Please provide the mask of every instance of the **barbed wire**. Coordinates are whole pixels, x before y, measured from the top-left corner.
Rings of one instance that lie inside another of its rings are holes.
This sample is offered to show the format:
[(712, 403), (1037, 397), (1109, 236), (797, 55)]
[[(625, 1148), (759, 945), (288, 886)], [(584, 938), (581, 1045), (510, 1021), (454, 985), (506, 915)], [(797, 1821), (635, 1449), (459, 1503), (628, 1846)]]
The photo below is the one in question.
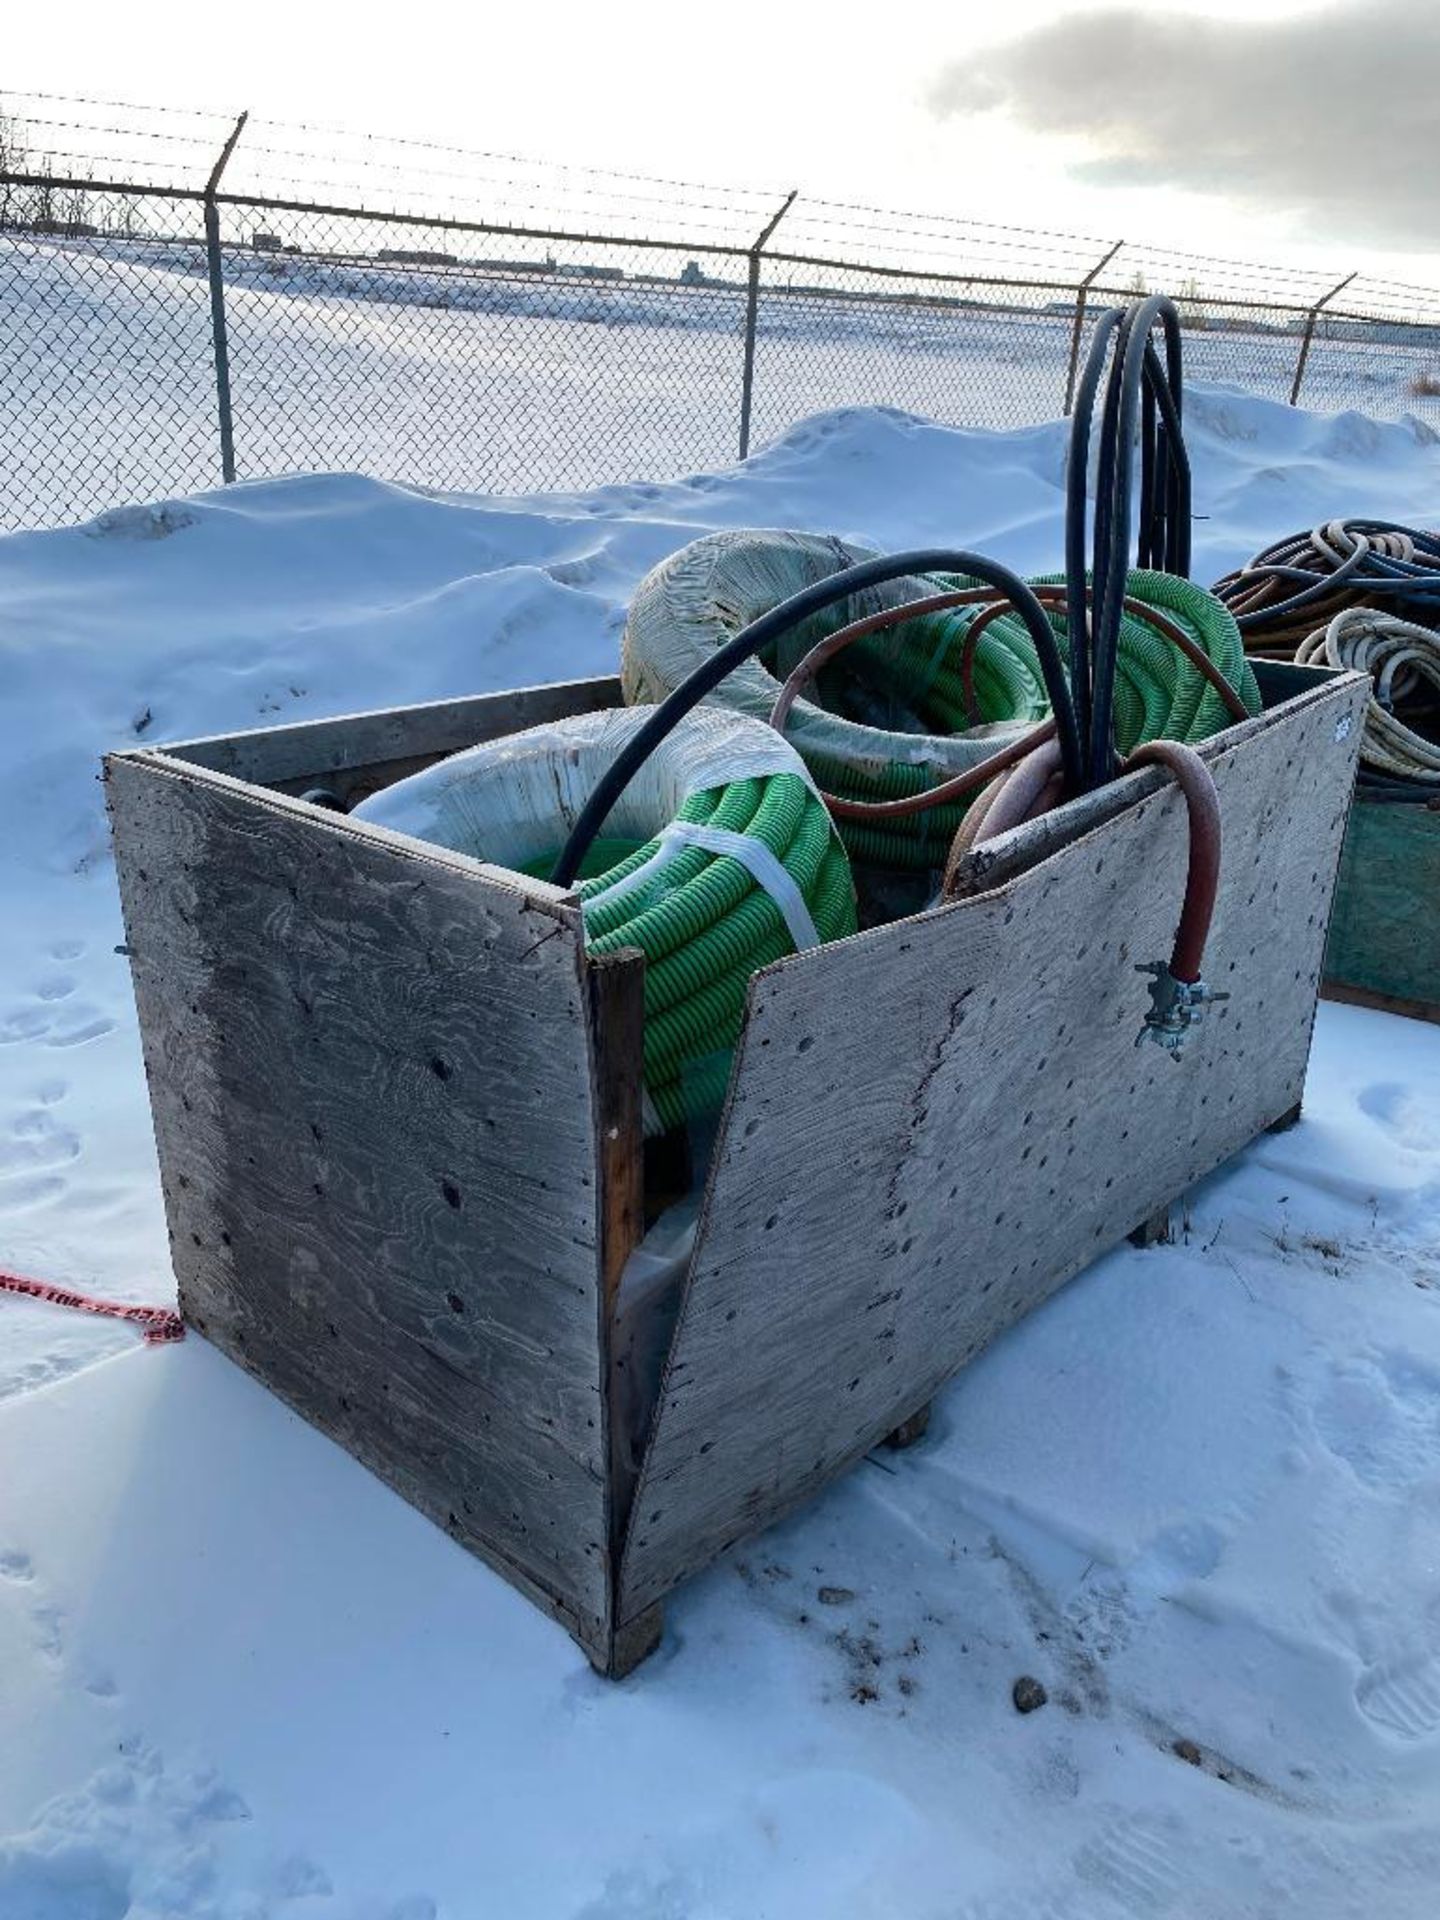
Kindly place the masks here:
[[(472, 161), (494, 161), (535, 170), (619, 180), (689, 192), (727, 195), (722, 205), (728, 210), (738, 198), (777, 203), (785, 194), (779, 187), (726, 185), (681, 180), (671, 176), (458, 145), (415, 137), (354, 128), (340, 123), (275, 120), (257, 115), (249, 117), (243, 154), (278, 154), (284, 157), (312, 158), (311, 149), (271, 147), (253, 137), (256, 129), (267, 126), (290, 133), (313, 133), (328, 138), (340, 137), (371, 145), (448, 154)], [(10, 99), (22, 103), (9, 111), (32, 124), (71, 126), (77, 130), (173, 139), (178, 136), (144, 133), (142, 129), (99, 126), (92, 122), (55, 122), (30, 114), (23, 103), (33, 100), (146, 113), (174, 113), (209, 119), (228, 130), (238, 116), (232, 111), (145, 106), (93, 96), (0, 90), (0, 100)], [(387, 163), (354, 156), (356, 165), (382, 166)], [(178, 137), (198, 144), (199, 134)], [(468, 173), (456, 173), (451, 177), (470, 178)]]
[[(410, 135), (380, 133), (322, 121), (252, 117), (224, 182), (235, 199), (314, 201), (321, 192), (360, 202), (330, 211), (473, 227), (501, 235), (530, 229), (603, 246), (657, 244), (727, 252), (747, 249), (785, 198), (781, 188), (696, 182), (662, 174), (486, 150)], [(865, 269), (914, 278), (1027, 285), (1039, 292), (1078, 284), (1116, 243), (1084, 234), (971, 217), (801, 196), (770, 246), (773, 258), (836, 274)], [(106, 168), (116, 186), (192, 192), (205, 181), (236, 116), (216, 108), (141, 103), (79, 93), (2, 89), (0, 111), (22, 144), (34, 144), (34, 165), (12, 170), (49, 173), (66, 161), (80, 178)], [(1336, 282), (1336, 270), (1254, 262), (1138, 241), (1123, 241), (1105, 269), (1105, 286), (1166, 282), (1194, 305), (1210, 303), (1289, 313), (1308, 311)], [(1440, 311), (1440, 289), (1358, 272), (1326, 310), (1332, 319), (1371, 318), (1425, 325)], [(31, 141), (31, 130), (71, 136), (64, 145)], [(425, 165), (411, 155), (437, 156), (459, 165)], [(167, 168), (182, 178), (149, 177)]]

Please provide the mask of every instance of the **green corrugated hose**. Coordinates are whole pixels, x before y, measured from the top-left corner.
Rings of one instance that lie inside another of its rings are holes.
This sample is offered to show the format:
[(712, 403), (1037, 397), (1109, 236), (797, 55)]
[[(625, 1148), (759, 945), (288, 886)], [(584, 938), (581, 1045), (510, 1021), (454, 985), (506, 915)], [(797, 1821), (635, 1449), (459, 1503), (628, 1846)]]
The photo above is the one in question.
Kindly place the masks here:
[[(648, 1131), (666, 1130), (718, 1105), (723, 1097), (750, 976), (795, 949), (782, 910), (739, 860), (694, 846), (685, 848), (640, 886), (616, 899), (608, 890), (657, 854), (659, 839), (641, 845), (612, 841), (595, 843), (579, 886), (589, 952), (597, 956), (629, 946), (645, 953), (644, 1083), (650, 1106)], [(818, 794), (796, 773), (746, 779), (689, 796), (678, 820), (742, 834), (763, 844), (785, 868), (801, 894), (822, 942), (856, 931), (855, 900), (848, 859)], [(544, 876), (554, 854), (526, 863), (524, 871)]]
[[(1123, 756), (1141, 742), (1161, 737), (1194, 743), (1233, 723), (1233, 716), (1193, 663), (1143, 620), (1127, 612), (1122, 619), (1115, 693), (1115, 742)], [(960, 670), (964, 638), (979, 609), (968, 607), (917, 617), (901, 626), (856, 642), (840, 660), (856, 657), (872, 690), (878, 690), (928, 733), (964, 732), (975, 723), (966, 706)], [(1251, 713), (1259, 712), (1260, 697), (1235, 619), (1223, 604), (1192, 582), (1149, 570), (1132, 570), (1127, 577), (1126, 594), (1168, 615), (1213, 659)], [(1049, 711), (1037, 656), (1018, 616), (1000, 615), (981, 633), (974, 650), (972, 685), (981, 722), (1040, 721)], [(938, 807), (888, 821), (838, 823), (848, 851), (859, 862), (918, 870), (940, 864), (965, 810), (964, 804)], [(859, 769), (810, 755), (810, 767), (821, 787), (841, 798), (864, 802), (917, 794), (935, 783), (932, 771), (898, 758)], [(1063, 647), (1067, 637), (1064, 611), (1047, 612)], [(839, 692), (844, 682), (833, 668), (821, 669), (820, 682)], [(976, 583), (953, 576), (937, 581), (941, 588), (963, 588)], [(1035, 586), (1064, 585), (1064, 575), (1041, 576)]]

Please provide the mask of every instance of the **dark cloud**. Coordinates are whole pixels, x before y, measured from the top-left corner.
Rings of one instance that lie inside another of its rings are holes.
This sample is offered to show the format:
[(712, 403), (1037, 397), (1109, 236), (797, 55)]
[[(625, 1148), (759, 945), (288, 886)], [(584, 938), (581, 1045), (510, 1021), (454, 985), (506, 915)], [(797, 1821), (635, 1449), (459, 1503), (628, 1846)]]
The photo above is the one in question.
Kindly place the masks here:
[(1087, 137), (1095, 155), (1075, 171), (1096, 184), (1159, 185), (1208, 192), (1291, 216), (1311, 233), (1325, 232), (1350, 243), (1440, 251), (1437, 193), (1440, 171), (1440, 0), (1350, 0), (1288, 20), (1243, 23), (1119, 8), (1065, 17), (945, 69), (930, 90), (930, 105), (942, 117), (999, 109), (1029, 130)]

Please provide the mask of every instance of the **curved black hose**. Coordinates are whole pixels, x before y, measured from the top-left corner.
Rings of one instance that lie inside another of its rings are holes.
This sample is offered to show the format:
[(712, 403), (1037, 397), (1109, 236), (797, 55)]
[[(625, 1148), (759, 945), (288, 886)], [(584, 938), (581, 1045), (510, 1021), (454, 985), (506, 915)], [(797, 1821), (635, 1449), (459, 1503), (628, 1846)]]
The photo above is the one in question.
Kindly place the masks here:
[[(1145, 397), (1153, 431), (1151, 408), (1159, 411), (1159, 430), (1155, 433), (1151, 488), (1147, 491), (1142, 480), (1141, 541), (1136, 564), (1188, 579), (1191, 565), (1192, 516), (1191, 470), (1182, 430), (1183, 372), (1178, 329), (1173, 335), (1166, 329), (1167, 360), (1163, 369), (1151, 338), (1147, 338), (1145, 354)], [(1157, 466), (1164, 479), (1163, 503), (1155, 498), (1153, 472)]]
[(1090, 614), (1087, 587), (1086, 535), (1088, 522), (1087, 490), (1091, 420), (1111, 334), (1120, 326), (1124, 316), (1120, 308), (1106, 310), (1098, 320), (1075, 398), (1066, 474), (1065, 562), (1071, 683), (1077, 728), (1082, 740), (1089, 740), (1091, 703), (1090, 666)]
[[(1076, 687), (1086, 787), (1102, 784), (1113, 772), (1113, 699), (1131, 536), (1132, 447), (1139, 427), (1141, 445), (1137, 564), (1189, 577), (1191, 484), (1181, 420), (1183, 369), (1178, 310), (1166, 296), (1153, 296), (1125, 308), (1108, 310), (1097, 324), (1077, 394), (1067, 477), (1066, 576), (1070, 607), (1071, 671)], [(1109, 367), (1097, 447), (1094, 521), (1088, 556), (1086, 482), (1092, 418), (1107, 360)], [(1164, 330), (1165, 358), (1163, 365), (1151, 337), (1157, 324)], [(1088, 557), (1090, 614), (1084, 617)]]
[(1065, 666), (1057, 640), (1041, 605), (1029, 585), (1009, 569), (983, 555), (962, 550), (922, 549), (860, 562), (794, 594), (747, 625), (713, 653), (668, 695), (606, 770), (582, 810), (551, 872), (551, 883), (564, 887), (572, 885), (584, 856), (623, 791), (651, 753), (681, 719), (738, 666), (801, 621), (856, 592), (911, 574), (964, 573), (998, 589), (1023, 619), (1035, 648), (1054, 715), (1068, 792), (1080, 792), (1081, 749)]
[[(1309, 567), (1268, 561), (1255, 568), (1256, 574), (1305, 582), (1303, 588), (1288, 598), (1236, 615), (1242, 633), (1285, 617), (1348, 585), (1357, 574), (1363, 577), (1353, 582), (1369, 596), (1394, 595), (1399, 602), (1425, 602), (1440, 598), (1440, 576), (1433, 565), (1429, 567), (1357, 546), (1331, 571), (1322, 574)], [(1358, 518), (1345, 520), (1345, 527), (1361, 534), (1404, 534), (1418, 550), (1440, 561), (1440, 539), (1435, 534), (1394, 522)]]
[[(1113, 701), (1124, 591), (1130, 562), (1131, 450), (1138, 421), (1141, 391), (1148, 363), (1155, 360), (1150, 336), (1157, 322), (1166, 335), (1167, 373), (1176, 383), (1169, 391), (1157, 372), (1149, 384), (1157, 403), (1162, 395), (1175, 402), (1180, 360), (1179, 314), (1173, 302), (1165, 296), (1153, 296), (1131, 309), (1122, 351), (1117, 342), (1117, 364), (1112, 370), (1112, 387), (1119, 387), (1113, 419), (1114, 443), (1108, 451), (1113, 492), (1108, 551), (1096, 553), (1096, 567), (1109, 567), (1103, 622), (1097, 629), (1094, 658), (1090, 778), (1095, 785), (1109, 779), (1114, 766)], [(1164, 432), (1150, 462), (1151, 498), (1142, 502), (1142, 517), (1151, 520), (1145, 545), (1155, 544), (1163, 557), (1170, 558), (1179, 539), (1155, 497), (1156, 480), (1163, 476), (1169, 507), (1173, 462), (1184, 441), (1176, 446)]]
[(1083, 743), (1086, 788), (1105, 783), (1113, 772), (1113, 753), (1102, 753), (1099, 743), (1113, 735), (1113, 665), (1107, 682), (1107, 659), (1118, 657), (1119, 609), (1112, 611), (1116, 578), (1115, 556), (1121, 559), (1120, 577), (1123, 583), (1125, 557), (1128, 553), (1131, 473), (1129, 450), (1134, 438), (1133, 423), (1123, 433), (1120, 419), (1126, 361), (1136, 307), (1122, 311), (1107, 379), (1097, 452), (1095, 509), (1091, 556), (1091, 618), (1090, 641), (1091, 710), (1089, 735)]

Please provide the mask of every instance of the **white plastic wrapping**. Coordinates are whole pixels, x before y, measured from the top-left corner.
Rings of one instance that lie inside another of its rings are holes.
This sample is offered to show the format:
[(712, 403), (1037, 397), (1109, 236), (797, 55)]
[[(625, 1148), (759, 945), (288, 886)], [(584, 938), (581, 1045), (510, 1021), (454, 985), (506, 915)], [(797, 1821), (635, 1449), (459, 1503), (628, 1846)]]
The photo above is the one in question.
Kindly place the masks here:
[[(668, 557), (644, 579), (632, 602), (622, 648), (622, 681), (627, 701), (659, 701), (746, 624), (796, 592), (874, 555), (871, 550), (827, 536), (791, 530), (726, 530), (702, 537)], [(820, 754), (862, 773), (902, 761), (930, 769), (938, 779), (966, 770), (1023, 733), (1033, 721), (995, 722), (953, 736), (889, 731), (840, 717), (802, 697), (793, 704), (785, 735), (803, 755)], [(903, 578), (850, 597), (823, 616), (804, 622), (780, 643), (778, 665), (787, 674), (821, 636), (841, 622), (934, 593), (934, 582)], [(757, 658), (738, 666), (709, 697), (710, 703), (767, 720), (781, 689), (778, 680)]]
[[(355, 816), (500, 865), (521, 865), (559, 849), (601, 776), (649, 716), (650, 708), (634, 707), (571, 716), (462, 751), (360, 803)], [(641, 767), (602, 827), (604, 835), (646, 842), (670, 826), (690, 794), (749, 778), (789, 772), (813, 783), (796, 751), (763, 721), (720, 708), (699, 707), (681, 721)]]
[(612, 901), (645, 886), (688, 846), (697, 846), (719, 857), (730, 857), (745, 867), (760, 889), (767, 893), (781, 911), (797, 951), (820, 944), (820, 939), (799, 886), (771, 849), (755, 836), (678, 819), (662, 830), (656, 851), (644, 862), (610, 886), (598, 890), (592, 898)]
[(615, 1298), (612, 1334), (614, 1400), (612, 1405), (613, 1435), (621, 1468), (631, 1479), (639, 1470), (679, 1306), (682, 1288), (694, 1249), (702, 1191), (699, 1185), (661, 1214), (625, 1262)]

